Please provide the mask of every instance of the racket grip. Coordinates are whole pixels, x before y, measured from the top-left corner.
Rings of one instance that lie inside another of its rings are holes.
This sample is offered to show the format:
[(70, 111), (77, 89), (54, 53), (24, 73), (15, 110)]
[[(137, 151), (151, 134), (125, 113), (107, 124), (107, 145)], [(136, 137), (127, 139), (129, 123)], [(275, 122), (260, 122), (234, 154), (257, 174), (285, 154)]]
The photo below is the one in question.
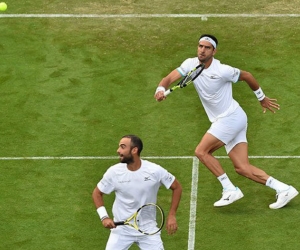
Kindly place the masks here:
[(120, 221), (118, 222), (114, 222), (115, 226), (124, 225), (124, 221)]
[(164, 96), (166, 96), (170, 94), (171, 92), (171, 90), (169, 88), (168, 90), (164, 92)]

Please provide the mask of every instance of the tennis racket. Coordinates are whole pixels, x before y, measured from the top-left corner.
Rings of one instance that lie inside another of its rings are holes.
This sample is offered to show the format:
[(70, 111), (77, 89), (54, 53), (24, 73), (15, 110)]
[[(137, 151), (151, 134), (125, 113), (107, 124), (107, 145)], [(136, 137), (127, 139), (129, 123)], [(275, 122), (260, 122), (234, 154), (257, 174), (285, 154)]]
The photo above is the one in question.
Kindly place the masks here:
[(143, 234), (148, 235), (153, 235), (159, 232), (163, 228), (164, 224), (164, 213), (161, 207), (153, 203), (149, 203), (142, 206), (131, 216), (126, 220), (124, 221), (115, 222), (113, 223), (117, 226), (127, 225), (132, 227)]
[(165, 90), (164, 96), (166, 96), (173, 92), (175, 90), (179, 88), (183, 88), (187, 86), (191, 83), (201, 74), (205, 67), (205, 65), (203, 64), (199, 64), (197, 67), (192, 70), (176, 85), (166, 91)]

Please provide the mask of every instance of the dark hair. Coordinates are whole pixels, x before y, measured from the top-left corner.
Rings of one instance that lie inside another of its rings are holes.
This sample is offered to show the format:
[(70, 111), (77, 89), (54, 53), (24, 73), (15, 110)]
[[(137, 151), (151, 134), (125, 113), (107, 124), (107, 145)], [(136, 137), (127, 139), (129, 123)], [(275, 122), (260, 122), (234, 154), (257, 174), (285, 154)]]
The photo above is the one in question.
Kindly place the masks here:
[(208, 34), (202, 34), (199, 39), (199, 40), (203, 37), (208, 37), (214, 40), (216, 44), (217, 45), (218, 45), (218, 41), (216, 37), (212, 35)]
[(142, 141), (138, 136), (134, 135), (126, 135), (121, 138), (130, 138), (131, 140), (131, 148), (137, 147), (138, 149), (138, 150), (137, 154), (140, 155), (140, 154), (143, 149), (143, 145)]

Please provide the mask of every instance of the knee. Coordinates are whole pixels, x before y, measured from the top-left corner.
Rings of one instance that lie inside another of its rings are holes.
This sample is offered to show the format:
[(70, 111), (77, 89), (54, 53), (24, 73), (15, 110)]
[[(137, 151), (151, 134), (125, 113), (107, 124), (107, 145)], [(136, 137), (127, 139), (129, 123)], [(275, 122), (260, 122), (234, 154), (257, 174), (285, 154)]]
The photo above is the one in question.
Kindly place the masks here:
[(207, 154), (207, 153), (200, 148), (196, 148), (194, 154), (195, 152), (195, 155), (202, 163), (204, 159)]

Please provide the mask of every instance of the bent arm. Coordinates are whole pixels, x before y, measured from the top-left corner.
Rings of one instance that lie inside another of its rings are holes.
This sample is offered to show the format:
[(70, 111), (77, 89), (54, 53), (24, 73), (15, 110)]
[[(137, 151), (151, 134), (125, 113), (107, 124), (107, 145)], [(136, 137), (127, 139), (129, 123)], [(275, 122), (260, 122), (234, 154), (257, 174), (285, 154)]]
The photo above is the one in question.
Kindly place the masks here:
[(171, 205), (169, 213), (169, 215), (176, 215), (176, 212), (178, 208), (180, 202), (182, 191), (182, 187), (180, 183), (179, 183), (177, 179), (176, 178), (170, 187), (170, 188), (172, 191), (172, 198)]
[(181, 78), (181, 74), (176, 70), (178, 69), (175, 69), (171, 72), (165, 77), (161, 80), (155, 93), (154, 97), (157, 101), (161, 101), (165, 99), (166, 98), (164, 95), (164, 91), (168, 89), (170, 85), (176, 81), (177, 80)]
[(99, 187), (95, 187), (94, 191), (93, 189), (92, 197), (96, 208), (103, 225), (106, 228), (110, 228), (108, 229), (114, 228), (116, 227), (112, 219), (110, 219), (104, 206), (104, 202), (103, 197), (104, 193), (101, 192), (98, 188)]
[(177, 69), (175, 69), (171, 72), (165, 77), (161, 80), (158, 86), (161, 86), (165, 88), (166, 89), (168, 89), (171, 84), (177, 80), (181, 78), (181, 75)]
[(255, 94), (258, 100), (259, 100), (263, 110), (263, 113), (265, 113), (267, 109), (274, 113), (275, 113), (275, 110), (279, 110), (280, 109), (280, 105), (278, 104), (276, 99), (272, 99), (264, 95), (263, 91), (262, 91), (258, 82), (253, 75), (249, 72), (241, 70), (240, 76), (239, 79), (241, 81), (245, 81)]
[(260, 86), (259, 85), (259, 84), (252, 74), (249, 72), (241, 70), (239, 80), (241, 81), (245, 81), (253, 91), (254, 91), (258, 90)]
[(96, 207), (97, 210), (99, 207), (104, 206), (103, 195), (105, 194), (101, 192), (98, 188), (99, 187), (95, 187), (94, 192), (93, 190), (92, 196), (94, 203)]
[(172, 197), (170, 209), (167, 219), (167, 226), (166, 224), (168, 234), (172, 234), (176, 232), (178, 228), (178, 227), (176, 219), (176, 213), (180, 202), (182, 191), (182, 187), (180, 183), (175, 179), (170, 188), (172, 191)]

